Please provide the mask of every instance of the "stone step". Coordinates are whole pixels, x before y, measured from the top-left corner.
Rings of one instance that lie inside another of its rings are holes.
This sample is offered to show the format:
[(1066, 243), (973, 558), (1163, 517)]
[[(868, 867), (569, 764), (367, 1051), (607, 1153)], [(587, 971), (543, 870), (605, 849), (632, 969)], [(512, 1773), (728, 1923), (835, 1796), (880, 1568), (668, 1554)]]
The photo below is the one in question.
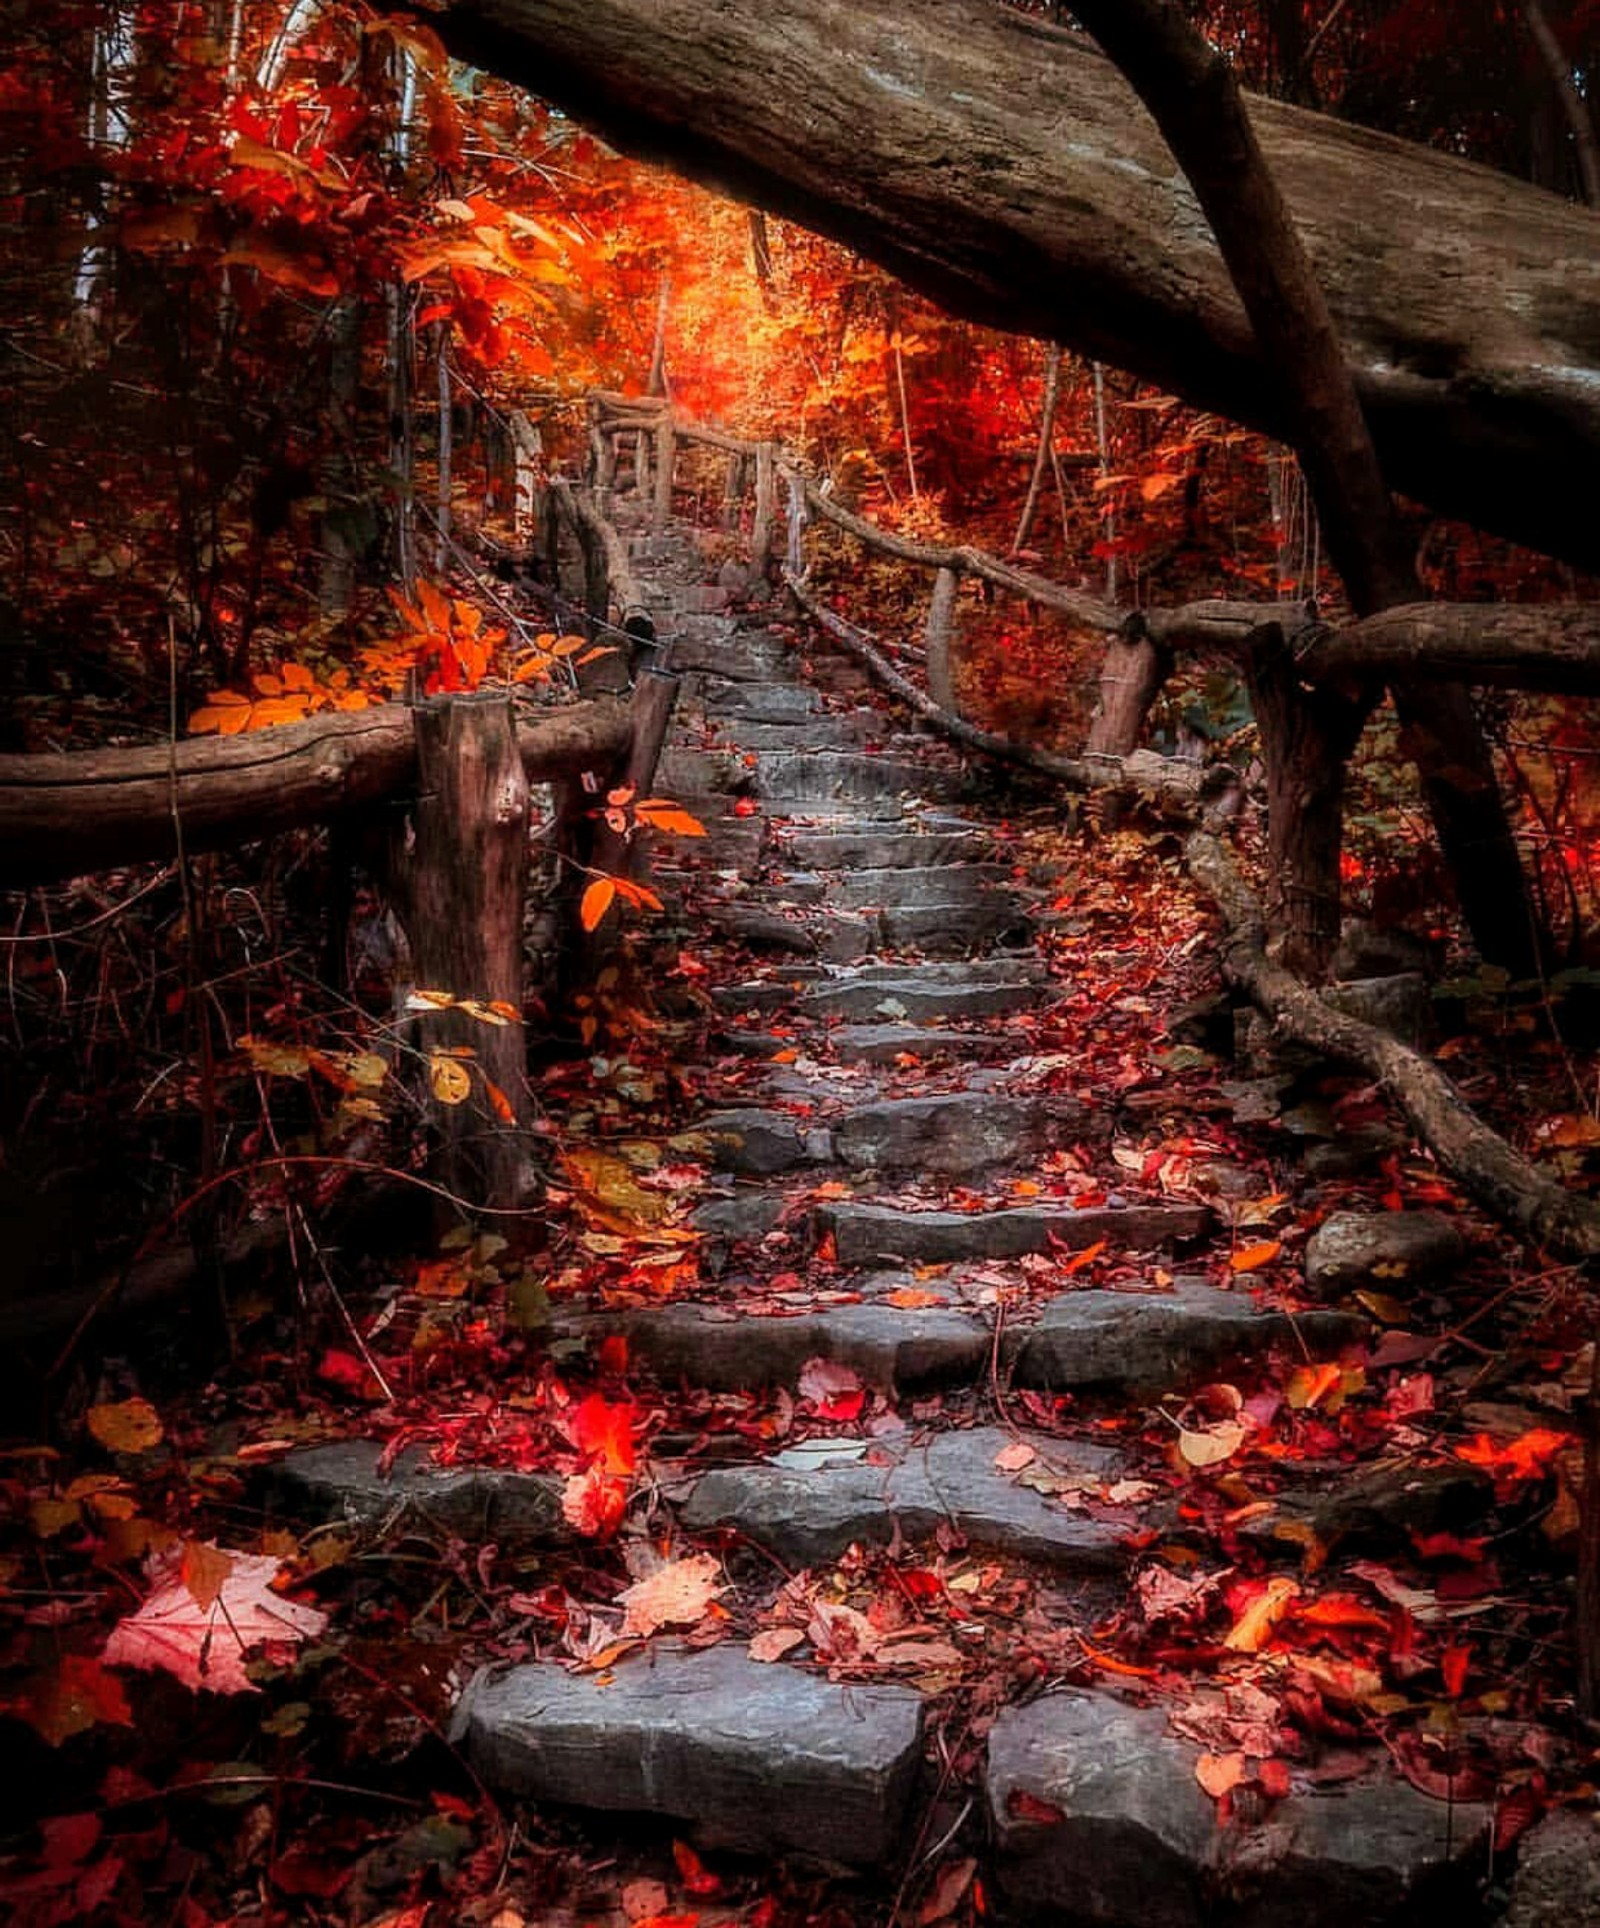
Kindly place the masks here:
[(366, 1534), (401, 1529), (432, 1531), (442, 1536), (520, 1546), (567, 1543), (575, 1536), (562, 1515), (562, 1477), (489, 1468), (442, 1467), (430, 1462), (423, 1447), (402, 1450), (389, 1471), (381, 1470), (382, 1442), (353, 1440), (297, 1449), (266, 1471), (267, 1502), (296, 1517), (348, 1525)]
[(1365, 1321), (1321, 1309), (1291, 1314), (1258, 1308), (1248, 1292), (1220, 1290), (1201, 1280), (1180, 1278), (1168, 1293), (1128, 1293), (1090, 1289), (1066, 1292), (1053, 1299), (1017, 1349), (1013, 1377), (1017, 1384), (1056, 1391), (1113, 1390), (1141, 1397), (1211, 1376), (1224, 1361), (1257, 1356), (1275, 1348), (1307, 1348), (1311, 1357), (1327, 1358), (1366, 1336)]
[[(1008, 888), (1010, 872), (1006, 866), (994, 863), (962, 862), (896, 867), (854, 868), (835, 872), (822, 889), (827, 903), (848, 908), (918, 908), (929, 905), (943, 906), (984, 899)], [(821, 869), (808, 873), (821, 878)]]
[(707, 908), (707, 919), (729, 939), (754, 951), (821, 959), (829, 962), (848, 963), (874, 955), (885, 943), (879, 920), (861, 914), (825, 916), (804, 905), (785, 905), (781, 899), (764, 903), (736, 902)]
[(815, 870), (871, 871), (928, 867), (961, 863), (984, 855), (992, 846), (992, 841), (982, 829), (975, 827), (936, 831), (896, 830), (790, 830), (784, 835), (784, 852), (802, 866)]
[[(772, 1010), (789, 1001), (800, 1014), (808, 1017), (899, 1021), (979, 1018), (1035, 1009), (1048, 999), (1048, 990), (1037, 978), (1020, 976), (952, 979), (929, 978), (924, 971), (900, 966), (899, 973), (875, 979), (840, 980), (807, 988), (765, 1007)], [(738, 1009), (736, 1002), (723, 1008)]]
[(673, 639), (668, 666), (677, 673), (695, 673), (724, 682), (743, 682), (767, 685), (800, 682), (800, 660), (792, 648), (768, 633), (759, 631), (734, 632), (724, 618), (710, 620), (719, 627), (697, 633), (683, 625)]
[[(732, 1528), (792, 1567), (832, 1563), (852, 1544), (882, 1546), (899, 1538), (913, 1542), (929, 1539), (947, 1524), (984, 1549), (1033, 1561), (1060, 1573), (1101, 1574), (1120, 1572), (1127, 1564), (1126, 1528), (1054, 1505), (1043, 1494), (996, 1467), (995, 1460), (1019, 1435), (1000, 1427), (939, 1434), (925, 1441), (885, 1440), (866, 1442), (818, 1441), (756, 1465), (720, 1468), (700, 1477), (680, 1514), (684, 1526), (697, 1533)], [(1035, 1442), (1040, 1464), (1053, 1480), (1094, 1493), (1125, 1470), (1121, 1457), (1111, 1448), (1054, 1438)]]
[(743, 1649), (727, 1643), (701, 1652), (676, 1652), (658, 1643), (598, 1674), (573, 1674), (552, 1661), (523, 1665), (496, 1679), (486, 1671), (474, 1678), (456, 1711), (450, 1735), (487, 1786), (517, 1797), (584, 1808), (663, 1815), (692, 1826), (703, 1843), (753, 1853), (798, 1851), (832, 1864), (869, 1867), (887, 1860), (900, 1845), (920, 1762), (923, 1708), (915, 1690), (890, 1684), (836, 1683), (794, 1667), (753, 1661)]
[(865, 743), (882, 741), (882, 722), (873, 712), (849, 711), (811, 715), (790, 721), (758, 722), (742, 717), (717, 722), (714, 730), (720, 741), (706, 747), (721, 748), (723, 743), (742, 751), (787, 753), (791, 754), (817, 750), (856, 749)]
[[(884, 1272), (861, 1282), (859, 1303), (799, 1308), (792, 1317), (743, 1314), (720, 1304), (685, 1303), (624, 1309), (565, 1321), (562, 1329), (593, 1343), (614, 1331), (627, 1337), (630, 1358), (646, 1366), (664, 1383), (726, 1391), (795, 1386), (806, 1363), (818, 1357), (852, 1368), (863, 1382), (890, 1392), (908, 1393), (978, 1379), (988, 1362), (991, 1344), (990, 1326), (982, 1316), (963, 1307), (950, 1288), (917, 1280), (907, 1272)], [(889, 1295), (909, 1288), (920, 1298), (938, 1294), (941, 1304), (896, 1306)], [(720, 1221), (759, 1236), (768, 1225), (727, 1212)]]
[(1071, 1099), (967, 1092), (889, 1100), (860, 1108), (831, 1122), (832, 1156), (855, 1172), (920, 1171), (939, 1178), (973, 1176), (1016, 1160), (1031, 1160), (1046, 1151), (1082, 1141), (1099, 1123), (1085, 1106)]
[[(1225, 1919), (1230, 1928), (1362, 1928), (1474, 1918), (1472, 1877), (1494, 1816), (1491, 1806), (1430, 1799), (1390, 1770), (1323, 1787), (1301, 1783), (1253, 1822), (1236, 1809), (1233, 1825), (1219, 1827), (1216, 1805), (1195, 1779), (1201, 1746), (1170, 1732), (1164, 1707), (1138, 1707), (1075, 1687), (1000, 1712), (990, 1733), (984, 1788), (1005, 1919), (1025, 1923), (1080, 1923), (1102, 1928), (1201, 1928)], [(1228, 1897), (1224, 1912), (1215, 1911), (1219, 1892)]]
[(936, 956), (960, 956), (977, 949), (991, 946), (1021, 950), (1032, 944), (1037, 934), (1027, 908), (1008, 893), (994, 892), (987, 896), (944, 903), (925, 903), (884, 909), (878, 916), (885, 946), (891, 949), (912, 949)]
[(1017, 1207), (971, 1214), (941, 1211), (917, 1212), (871, 1203), (834, 1202), (816, 1208), (818, 1226), (832, 1234), (840, 1264), (867, 1267), (902, 1263), (925, 1264), (1017, 1257), (1058, 1248), (1080, 1250), (1103, 1239), (1122, 1248), (1149, 1249), (1204, 1235), (1212, 1220), (1204, 1206), (1128, 1206), (1075, 1210), (1065, 1207)]
[(842, 752), (788, 754), (763, 753), (753, 774), (753, 793), (769, 803), (776, 812), (793, 814), (793, 808), (844, 800), (871, 802), (904, 797), (941, 801), (954, 801), (970, 793), (971, 781), (964, 770), (916, 760)]
[[(815, 1048), (845, 1064), (892, 1064), (906, 1055), (928, 1063), (944, 1058), (961, 1059), (1000, 1058), (1013, 1054), (1016, 1041), (998, 1034), (905, 1023), (843, 1025), (830, 1030)], [(762, 1056), (781, 1050), (788, 1041), (761, 1034), (758, 1042), (731, 1045), (749, 1055)], [(741, 1034), (754, 1039), (757, 1034)]]
[(832, 1154), (831, 1135), (786, 1112), (756, 1107), (739, 1107), (706, 1114), (696, 1121), (684, 1136), (705, 1147), (721, 1169), (745, 1176), (774, 1176), (806, 1164), (826, 1161)]
[(730, 680), (699, 672), (685, 673), (680, 700), (680, 714), (698, 708), (705, 716), (731, 728), (746, 724), (788, 724), (801, 722), (824, 715), (823, 698), (805, 684), (785, 682), (766, 683)]

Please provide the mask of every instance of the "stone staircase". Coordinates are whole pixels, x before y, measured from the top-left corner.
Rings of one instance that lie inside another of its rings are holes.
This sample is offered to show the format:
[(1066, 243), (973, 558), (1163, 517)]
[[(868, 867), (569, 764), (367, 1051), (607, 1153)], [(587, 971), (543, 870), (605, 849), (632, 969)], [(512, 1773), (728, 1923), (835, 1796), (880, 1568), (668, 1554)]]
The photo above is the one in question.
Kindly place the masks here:
[[(1218, 1224), (1209, 1206), (1145, 1195), (1107, 1155), (1114, 1120), (1094, 1091), (1094, 1066), (1041, 1078), (1033, 1030), (1062, 992), (1036, 937), (1043, 892), (1019, 876), (993, 826), (994, 780), (875, 703), (854, 666), (816, 654), (762, 616), (717, 609), (693, 531), (635, 540), (685, 681), (678, 722), (656, 786), (703, 820), (707, 837), (663, 851), (657, 880), (697, 954), (716, 958), (712, 1050), (696, 1074), (704, 1109), (679, 1143), (716, 1172), (696, 1212), (704, 1285), (689, 1301), (558, 1313), (569, 1345), (625, 1335), (631, 1363), (671, 1389), (797, 1388), (813, 1361), (848, 1371), (871, 1395), (871, 1423), (772, 1451), (738, 1438), (721, 1462), (659, 1444), (652, 1533), (713, 1551), (757, 1589), (850, 1558), (850, 1548), (954, 1549), (1021, 1566), (1087, 1625), (1122, 1600), (1139, 1548), (1184, 1529), (1167, 1492), (1140, 1482), (1139, 1428), (1100, 1422), (1276, 1348), (1329, 1360), (1364, 1331), (1346, 1311), (1261, 1311), (1203, 1252)], [(1003, 1920), (1152, 1928), (1417, 1922), (1465, 1908), (1489, 1818), (1482, 1808), (1436, 1803), (1381, 1767), (1349, 1783), (1303, 1778), (1251, 1826), (1222, 1827), (1194, 1772), (1206, 1748), (1126, 1679), (1105, 1670), (990, 1710), (966, 1836), (983, 1865), (986, 1908)], [(667, 1816), (706, 1845), (867, 1871), (861, 1919), (882, 1919), (939, 1774), (926, 1755), (943, 1686), (936, 1664), (902, 1682), (794, 1652), (761, 1662), (734, 1636), (701, 1650), (660, 1637), (597, 1674), (538, 1657), (465, 1686), (452, 1732), (478, 1775), (508, 1797), (614, 1814)], [(358, 1441), (297, 1452), (274, 1471), (279, 1503), (376, 1535), (408, 1515), (505, 1551), (569, 1542), (556, 1476), (435, 1467), (413, 1452), (380, 1474), (378, 1447)], [(1115, 1290), (1089, 1284), (1068, 1263), (1093, 1248), (1123, 1256)], [(1019, 1186), (1045, 1167), (1068, 1187)], [(1451, 1518), (1483, 1500), (1467, 1480)]]

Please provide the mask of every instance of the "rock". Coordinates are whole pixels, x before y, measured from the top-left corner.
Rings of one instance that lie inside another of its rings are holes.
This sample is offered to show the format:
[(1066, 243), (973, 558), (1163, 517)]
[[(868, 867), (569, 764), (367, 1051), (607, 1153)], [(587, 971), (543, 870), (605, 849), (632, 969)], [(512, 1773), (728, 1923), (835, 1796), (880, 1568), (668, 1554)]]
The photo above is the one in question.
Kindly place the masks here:
[(1433, 1210), (1378, 1213), (1334, 1212), (1308, 1241), (1305, 1256), (1305, 1284), (1309, 1295), (1326, 1301), (1364, 1288), (1405, 1295), (1456, 1272), (1467, 1256), (1467, 1242), (1454, 1221)]
[(1525, 1836), (1520, 1843), (1509, 1905), (1500, 1928), (1580, 1928), (1580, 1924), (1600, 1921), (1600, 1817), (1592, 1810), (1561, 1809), (1550, 1814)]
[(1295, 1315), (1257, 1308), (1248, 1293), (1221, 1290), (1199, 1281), (1180, 1281), (1172, 1291), (1161, 1295), (1094, 1290), (1063, 1292), (1047, 1304), (1037, 1325), (1021, 1339), (1015, 1373), (1017, 1383), (1057, 1391), (1097, 1388), (1144, 1396), (1208, 1376), (1224, 1361), (1262, 1354), (1275, 1346), (1294, 1347), (1301, 1339), (1316, 1357), (1333, 1353), (1364, 1336), (1363, 1321), (1322, 1310)]
[(681, 624), (673, 640), (671, 664), (676, 673), (700, 672), (721, 682), (743, 682), (764, 685), (790, 683), (799, 673), (799, 662), (793, 651), (769, 633), (750, 631), (729, 633), (725, 624), (720, 635), (715, 629), (695, 634), (688, 623)]
[(819, 1357), (851, 1367), (867, 1384), (905, 1393), (978, 1376), (987, 1360), (991, 1342), (987, 1322), (955, 1303), (901, 1308), (888, 1302), (887, 1293), (910, 1282), (905, 1275), (887, 1274), (863, 1283), (866, 1295), (860, 1303), (819, 1307), (790, 1318), (729, 1313), (724, 1307), (692, 1304), (645, 1307), (600, 1317), (588, 1330), (621, 1330), (628, 1338), (630, 1354), (667, 1383), (683, 1382), (721, 1392), (773, 1386), (794, 1387), (805, 1363)]
[(730, 939), (752, 951), (804, 957), (817, 956), (819, 949), (818, 936), (804, 924), (773, 909), (734, 904), (709, 908), (706, 914), (708, 921)]
[(519, 1797), (614, 1811), (655, 1813), (693, 1824), (706, 1841), (755, 1854), (797, 1850), (833, 1864), (871, 1866), (888, 1858), (899, 1844), (921, 1757), (922, 1702), (913, 1690), (887, 1683), (836, 1684), (793, 1667), (753, 1662), (743, 1650), (727, 1644), (694, 1654), (661, 1648), (622, 1660), (604, 1675), (574, 1675), (552, 1662), (520, 1666), (497, 1680), (480, 1673), (458, 1707), (450, 1734), (487, 1785)]
[[(693, 1532), (731, 1526), (795, 1567), (833, 1561), (852, 1544), (889, 1545), (897, 1534), (909, 1541), (925, 1540), (949, 1523), (978, 1546), (1060, 1570), (1085, 1575), (1120, 1571), (1126, 1563), (1125, 1528), (1067, 1510), (995, 1467), (995, 1457), (1018, 1436), (999, 1427), (940, 1434), (920, 1444), (905, 1438), (875, 1442), (871, 1450), (884, 1464), (870, 1463), (855, 1444), (855, 1456), (794, 1468), (772, 1463), (720, 1468), (701, 1477), (681, 1513), (682, 1523)], [(1069, 1440), (1039, 1440), (1040, 1464), (1065, 1481), (1081, 1480), (1089, 1489), (1117, 1476), (1123, 1462), (1113, 1450)], [(850, 1452), (850, 1442), (828, 1442)]]
[(1038, 1007), (1045, 993), (1036, 979), (1019, 976), (1010, 981), (973, 979), (967, 981), (931, 978), (923, 971), (902, 966), (899, 977), (840, 980), (809, 989), (795, 1001), (803, 1015), (855, 1019), (964, 1019), (996, 1015)]
[(788, 720), (760, 722), (740, 718), (736, 725), (722, 723), (716, 732), (739, 751), (794, 753), (819, 750), (856, 749), (875, 735), (874, 720), (870, 712), (851, 712), (837, 714), (817, 713)]
[(379, 1471), (382, 1442), (357, 1440), (299, 1449), (271, 1468), (267, 1478), (272, 1496), (294, 1515), (348, 1524), (366, 1533), (400, 1526), (463, 1538), (521, 1545), (564, 1542), (573, 1536), (560, 1510), (563, 1480), (558, 1475), (524, 1474), (492, 1468), (442, 1467), (429, 1462), (424, 1448), (408, 1448), (399, 1455), (387, 1476)]
[(741, 1175), (768, 1176), (779, 1174), (812, 1161), (802, 1125), (787, 1113), (750, 1107), (716, 1112), (700, 1118), (692, 1129), (692, 1135), (710, 1141), (718, 1167)]
[(1313, 1141), (1307, 1144), (1303, 1162), (1306, 1175), (1320, 1182), (1361, 1176), (1376, 1169), (1387, 1156), (1406, 1151), (1408, 1140), (1400, 1133), (1377, 1125), (1343, 1133), (1331, 1140)]
[(833, 1135), (835, 1157), (852, 1170), (919, 1170), (937, 1177), (971, 1176), (1078, 1140), (1088, 1128), (1089, 1113), (1074, 1100), (992, 1095), (960, 1091), (949, 1095), (891, 1100), (859, 1109), (834, 1122)]
[(1035, 934), (1029, 914), (1010, 893), (995, 892), (985, 897), (919, 905), (884, 908), (878, 918), (885, 945), (893, 949), (914, 949), (941, 956), (959, 955), (989, 944), (1021, 949), (1032, 942)]
[(1406, 930), (1381, 928), (1363, 920), (1347, 919), (1329, 971), (1335, 981), (1364, 980), (1416, 973), (1431, 979), (1444, 961), (1444, 945), (1439, 941), (1418, 936)]
[(1436, 1466), (1419, 1466), (1403, 1461), (1367, 1468), (1323, 1490), (1278, 1495), (1272, 1511), (1245, 1523), (1244, 1535), (1262, 1545), (1277, 1541), (1304, 1547), (1309, 1536), (1325, 1549), (1341, 1543), (1351, 1548), (1381, 1549), (1396, 1545), (1409, 1546), (1413, 1535), (1464, 1534), (1478, 1526), (1494, 1502), (1493, 1479), (1477, 1468), (1458, 1461)]
[(841, 1264), (927, 1263), (1016, 1257), (1061, 1246), (1076, 1251), (1103, 1239), (1129, 1248), (1146, 1249), (1201, 1235), (1210, 1227), (1210, 1213), (1202, 1206), (1129, 1206), (1077, 1211), (1062, 1207), (1024, 1207), (984, 1213), (916, 1212), (866, 1203), (833, 1203), (818, 1209), (817, 1221), (833, 1233)]
[(1471, 1903), (1473, 1866), (1493, 1814), (1489, 1807), (1435, 1802), (1382, 1769), (1365, 1781), (1297, 1790), (1268, 1808), (1261, 1822), (1218, 1828), (1213, 1804), (1194, 1779), (1200, 1748), (1167, 1732), (1166, 1713), (1067, 1689), (999, 1715), (991, 1732), (985, 1785), (1003, 1898), (1016, 1918), (1081, 1928), (1199, 1928), (1223, 1920), (1232, 1928), (1407, 1928), (1415, 1922), (1442, 1920)]
[(982, 901), (1004, 887), (1010, 874), (1005, 866), (992, 863), (959, 863), (930, 866), (873, 868), (855, 867), (834, 873), (828, 901), (849, 907), (895, 908), (920, 908)]
[[(840, 1026), (829, 1034), (826, 1041), (828, 1050), (843, 1063), (893, 1063), (906, 1054), (924, 1061), (945, 1057), (960, 1058), (991, 1056), (1014, 1048), (1014, 1041), (989, 1033), (908, 1024), (882, 1023)], [(773, 1049), (780, 1048), (774, 1039)]]
[(1228, 1052), (1234, 1039), (1236, 1001), (1230, 993), (1219, 991), (1181, 1005), (1169, 1015), (1165, 1027), (1166, 1036), (1175, 1044), (1190, 1044), (1220, 1058)]
[(1386, 1031), (1413, 1047), (1424, 1047), (1434, 1035), (1433, 1001), (1425, 978), (1413, 971), (1396, 975), (1370, 978), (1329, 985), (1322, 992), (1325, 1001), (1334, 1009)]
[(989, 838), (976, 827), (940, 833), (888, 830), (876, 832), (844, 831), (823, 833), (794, 830), (788, 834), (785, 847), (794, 860), (812, 869), (881, 873), (892, 869), (911, 870), (961, 863), (989, 848)]
[(803, 720), (821, 712), (821, 697), (807, 686), (793, 684), (732, 681), (707, 676), (701, 682), (698, 694), (701, 705), (709, 713), (763, 723), (781, 723)]
[(908, 796), (944, 800), (965, 796), (970, 784), (961, 769), (942, 769), (926, 762), (841, 752), (823, 752), (788, 756), (770, 753), (761, 757), (753, 773), (753, 792), (769, 802), (774, 810), (783, 813), (788, 806), (816, 804), (841, 799), (876, 802)]
[(765, 1190), (752, 1189), (735, 1192), (731, 1197), (710, 1199), (698, 1207), (692, 1215), (692, 1224), (709, 1238), (735, 1243), (758, 1242), (774, 1229), (782, 1215), (786, 1201), (782, 1194)]

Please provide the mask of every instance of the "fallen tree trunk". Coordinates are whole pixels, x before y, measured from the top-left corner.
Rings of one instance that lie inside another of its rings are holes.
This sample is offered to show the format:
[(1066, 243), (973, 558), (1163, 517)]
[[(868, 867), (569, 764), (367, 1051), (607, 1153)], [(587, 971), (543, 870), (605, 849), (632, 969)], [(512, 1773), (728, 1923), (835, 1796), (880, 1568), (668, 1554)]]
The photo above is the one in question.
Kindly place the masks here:
[[(415, 786), (417, 757), (411, 711), (395, 704), (226, 738), (206, 737), (134, 749), (0, 757), (0, 887), (25, 887), (111, 866), (232, 845), (370, 806)], [(538, 781), (611, 766), (624, 754), (631, 727), (626, 703), (595, 698), (520, 725), (517, 744), (528, 779)]]
[(1200, 830), (1186, 840), (1185, 859), (1190, 872), (1217, 902), (1227, 928), (1221, 949), (1222, 970), (1289, 1038), (1365, 1071), (1377, 1080), (1442, 1166), (1490, 1215), (1520, 1231), (1552, 1255), (1579, 1262), (1600, 1257), (1600, 1204), (1575, 1195), (1545, 1175), (1474, 1114), (1436, 1064), (1386, 1032), (1337, 1011), (1266, 952), (1266, 928), (1261, 909), (1225, 846), (1216, 836)]
[[(731, 0), (446, 0), (430, 17), (459, 55), (523, 83), (595, 127), (623, 150), (663, 162), (853, 245), (957, 313), (1106, 360), (1241, 422), (1283, 437), (1288, 424), (1213, 239), (1185, 181), (1127, 84), (1077, 37), (1040, 19), (965, 0), (927, 0), (910, 14), (893, 0), (785, 0), (777, 32), (769, 8)], [(1462, 160), (1263, 99), (1249, 111), (1321, 281), (1390, 485), (1432, 507), (1590, 567), (1600, 563), (1600, 526), (1570, 476), (1600, 464), (1600, 215)]]

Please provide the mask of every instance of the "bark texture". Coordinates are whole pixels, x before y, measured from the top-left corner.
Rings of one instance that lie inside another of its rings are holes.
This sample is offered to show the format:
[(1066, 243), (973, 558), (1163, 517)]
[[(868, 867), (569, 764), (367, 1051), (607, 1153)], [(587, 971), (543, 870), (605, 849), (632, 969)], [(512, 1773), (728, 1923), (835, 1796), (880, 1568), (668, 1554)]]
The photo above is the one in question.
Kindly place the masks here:
[[(892, 0), (787, 0), (776, 10), (731, 0), (451, 0), (435, 18), (457, 52), (563, 105), (624, 150), (660, 160), (850, 243), (957, 312), (1117, 363), (1199, 404), (1287, 439), (1290, 425), (1195, 196), (1125, 82), (1077, 37), (1047, 22), (968, 0), (925, 0), (911, 14)], [(1486, 169), (1281, 104), (1252, 98), (1249, 112), (1324, 290), (1390, 485), (1436, 508), (1581, 563), (1600, 563), (1600, 526), (1570, 477), (1600, 463), (1600, 216)]]
[[(204, 737), (148, 748), (0, 757), (0, 887), (24, 887), (115, 865), (176, 856), (178, 820), (187, 853), (224, 847), (364, 808), (414, 787), (418, 771), (411, 713), (397, 704), (228, 738)], [(516, 738), (528, 777), (540, 781), (613, 764), (628, 746), (630, 726), (626, 705), (597, 698), (520, 726)]]

